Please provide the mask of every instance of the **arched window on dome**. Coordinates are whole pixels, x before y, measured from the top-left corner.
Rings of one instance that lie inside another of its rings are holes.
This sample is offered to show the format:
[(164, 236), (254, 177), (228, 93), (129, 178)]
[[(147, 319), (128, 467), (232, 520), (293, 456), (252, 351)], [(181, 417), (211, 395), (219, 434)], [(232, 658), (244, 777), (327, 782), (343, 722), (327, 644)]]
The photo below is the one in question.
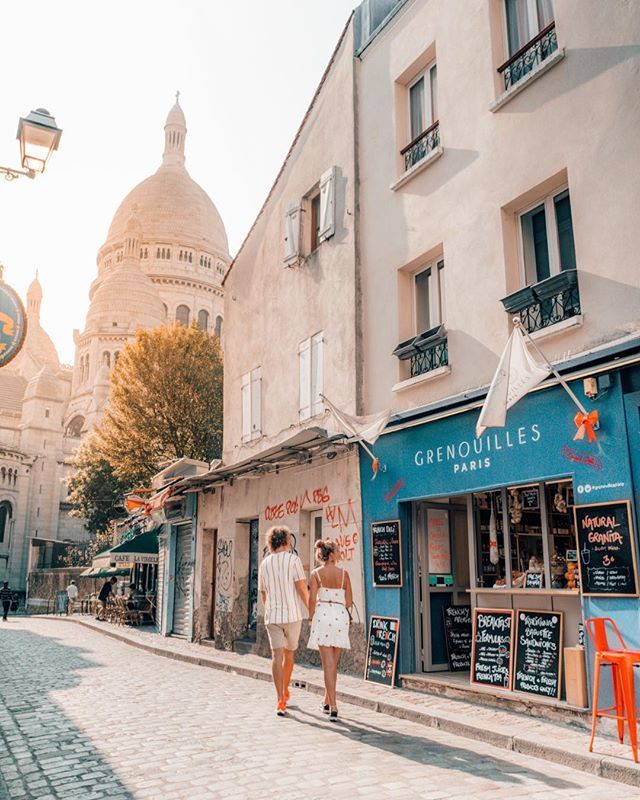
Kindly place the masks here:
[(109, 369), (111, 366), (111, 353), (108, 351), (104, 351), (103, 354), (103, 362)]
[(189, 263), (192, 263), (192, 254), (193, 253), (189, 252), (188, 257)]
[(214, 331), (215, 335), (219, 338), (221, 338), (222, 332), (222, 327), (223, 321), (222, 316), (218, 315), (216, 318)]
[(171, 250), (169, 249), (167, 249), (167, 259), (171, 259)]
[(167, 304), (163, 303), (164, 313), (165, 319), (168, 319), (168, 308)]
[(115, 351), (114, 354), (113, 359), (114, 367), (117, 362), (120, 355), (120, 351)]
[(190, 310), (188, 306), (184, 305), (179, 305), (176, 310), (176, 322), (183, 325), (188, 326), (190, 321)]
[(160, 248), (157, 248), (157, 253), (156, 258), (159, 259), (160, 257)]
[(209, 314), (205, 309), (198, 311), (198, 316), (197, 320), (198, 328), (203, 331), (208, 331), (209, 323)]
[(200, 257), (199, 264), (202, 268), (203, 264), (203, 257), (202, 255)]
[(89, 354), (87, 353), (85, 357), (85, 368), (86, 372), (85, 376), (85, 380), (88, 380), (89, 376), (90, 368), (90, 363)]
[(0, 542), (4, 542), (8, 537), (12, 515), (12, 505), (7, 501), (3, 501), (0, 505)]
[(180, 250), (178, 260), (181, 261), (183, 260), (183, 252), (184, 251)]
[(0, 470), (0, 474), (2, 482), (3, 483), (5, 483), (6, 479), (6, 469), (3, 465), (2, 468)]
[(67, 436), (79, 438), (81, 435), (85, 422), (85, 418), (81, 415), (77, 415), (71, 419), (67, 426), (65, 433)]
[(165, 248), (162, 248), (161, 253), (161, 258), (164, 259), (165, 259)]

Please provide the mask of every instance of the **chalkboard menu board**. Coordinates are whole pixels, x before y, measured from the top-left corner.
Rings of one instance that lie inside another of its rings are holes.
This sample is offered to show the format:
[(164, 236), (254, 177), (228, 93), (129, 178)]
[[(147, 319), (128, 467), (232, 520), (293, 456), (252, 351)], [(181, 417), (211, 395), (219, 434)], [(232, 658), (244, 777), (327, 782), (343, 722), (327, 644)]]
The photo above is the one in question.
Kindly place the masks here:
[(373, 585), (379, 587), (402, 587), (402, 578), (401, 529), (399, 520), (377, 522), (371, 523), (373, 570)]
[(451, 606), (443, 608), (445, 633), (449, 666), (451, 671), (469, 671), (471, 667), (472, 623), (470, 606)]
[(372, 616), (370, 622), (365, 671), (365, 680), (391, 686), (394, 685), (398, 647), (399, 620), (395, 618)]
[(480, 684), (502, 689), (510, 689), (511, 679), (511, 666), (513, 631), (513, 610), (475, 608), (474, 612), (473, 625), (473, 639), (471, 661), (471, 673), (470, 682), (474, 684)]
[(537, 487), (532, 488), (523, 488), (520, 493), (522, 505), (524, 510), (538, 510), (540, 506), (539, 501), (539, 491)]
[(543, 573), (539, 572), (527, 571), (525, 574), (524, 584), (523, 588), (532, 588), (536, 589), (543, 588), (544, 578)]
[(563, 623), (563, 613), (554, 611), (540, 611), (516, 610), (516, 635), (515, 640), (513, 690), (520, 692), (551, 698), (559, 698), (561, 689), (562, 639)]
[(609, 503), (575, 506), (574, 511), (579, 553), (580, 585), (583, 595), (638, 596), (638, 590), (635, 553), (634, 535), (629, 500)]

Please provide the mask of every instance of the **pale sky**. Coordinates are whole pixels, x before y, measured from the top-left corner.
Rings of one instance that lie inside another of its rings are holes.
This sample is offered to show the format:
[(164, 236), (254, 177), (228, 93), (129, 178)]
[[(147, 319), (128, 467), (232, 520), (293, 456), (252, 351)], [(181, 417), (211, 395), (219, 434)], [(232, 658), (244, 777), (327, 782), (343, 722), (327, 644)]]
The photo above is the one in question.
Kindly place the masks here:
[(30, 3), (1, 3), (0, 26), (5, 33), (0, 51), (4, 87), (0, 112), (0, 165), (19, 167), (19, 147), (15, 137), (19, 117), (38, 107), (48, 108), (63, 131), (59, 152), (54, 153), (44, 175), (7, 182), (0, 177), (0, 261), (5, 267), (5, 280), (18, 290), (23, 299), (37, 268), (44, 293), (42, 320), (64, 363), (73, 363), (73, 328), (83, 329), (88, 302), (88, 288), (96, 273), (96, 254), (105, 239), (114, 211), (131, 188), (154, 172), (160, 164), (164, 141), (163, 125), (178, 88), (187, 123), (186, 165), (191, 175), (213, 199), (225, 222), (232, 255), (236, 252), (268, 192), (352, 8), (360, 0), (173, 0), (111, 0), (104, 2), (65, 0), (55, 3), (34, 0)]

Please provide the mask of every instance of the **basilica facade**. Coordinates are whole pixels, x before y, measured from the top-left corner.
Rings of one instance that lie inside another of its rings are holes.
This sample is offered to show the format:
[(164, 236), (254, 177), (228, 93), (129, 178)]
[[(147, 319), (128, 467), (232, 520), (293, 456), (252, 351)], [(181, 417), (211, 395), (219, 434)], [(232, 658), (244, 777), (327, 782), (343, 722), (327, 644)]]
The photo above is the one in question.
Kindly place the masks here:
[(98, 273), (91, 286), (84, 330), (74, 332), (76, 354), (73, 367), (61, 364), (55, 346), (39, 322), (43, 291), (36, 276), (27, 293), (28, 332), (21, 354), (0, 371), (0, 581), (8, 580), (13, 588), (24, 590), (33, 538), (52, 547), (56, 541), (82, 541), (87, 535), (81, 520), (69, 516), (66, 480), (71, 470), (70, 461), (83, 436), (100, 420), (108, 400), (109, 374), (126, 342), (133, 340), (138, 328), (151, 328), (177, 321), (183, 324), (193, 323), (219, 337), (223, 336), (223, 279), (230, 262), (225, 228), (215, 205), (185, 169), (186, 119), (177, 99), (168, 115), (164, 129), (164, 151), (159, 169), (129, 192), (118, 208), (97, 256)]

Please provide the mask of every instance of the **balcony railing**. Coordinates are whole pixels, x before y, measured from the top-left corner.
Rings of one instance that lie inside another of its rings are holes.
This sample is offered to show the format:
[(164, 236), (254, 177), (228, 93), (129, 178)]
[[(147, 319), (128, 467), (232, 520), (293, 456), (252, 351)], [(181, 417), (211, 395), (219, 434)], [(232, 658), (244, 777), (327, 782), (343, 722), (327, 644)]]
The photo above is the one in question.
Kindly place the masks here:
[(502, 299), (503, 305), (509, 313), (518, 315), (523, 325), (530, 334), (581, 314), (580, 294), (576, 270), (565, 270), (532, 286), (526, 287)]
[(448, 344), (446, 332), (444, 326), (440, 325), (399, 344), (393, 352), (401, 361), (410, 360), (410, 374), (411, 378), (433, 371), (441, 367), (448, 366)]
[(503, 75), (505, 90), (511, 88), (535, 67), (551, 55), (558, 47), (555, 25), (555, 21), (553, 21), (539, 32), (531, 41), (526, 44), (498, 68), (498, 72)]
[(401, 150), (401, 154), (404, 158), (405, 172), (412, 167), (427, 156), (430, 152), (440, 145), (439, 121), (435, 121), (433, 124), (418, 136), (404, 148)]

